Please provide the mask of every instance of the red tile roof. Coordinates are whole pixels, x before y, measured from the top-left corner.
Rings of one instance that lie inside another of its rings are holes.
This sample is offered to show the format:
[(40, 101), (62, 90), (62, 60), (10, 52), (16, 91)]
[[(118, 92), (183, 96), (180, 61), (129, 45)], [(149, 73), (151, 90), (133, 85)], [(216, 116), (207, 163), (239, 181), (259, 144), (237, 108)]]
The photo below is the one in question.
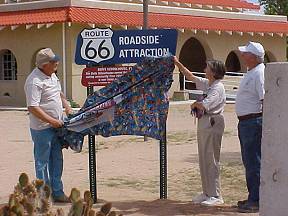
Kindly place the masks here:
[(185, 3), (198, 4), (205, 5), (220, 6), (225, 7), (240, 8), (247, 9), (260, 10), (260, 5), (256, 4), (250, 3), (244, 0), (167, 0), (165, 1), (174, 2)]
[[(27, 24), (35, 24), (61, 22), (84, 23), (87, 23), (121, 25), (136, 26), (142, 26), (142, 13), (138, 12), (124, 11), (89, 8), (69, 7), (64, 8), (59, 8), (12, 12), (0, 13), (0, 26)], [(149, 13), (149, 26), (163, 28), (195, 29), (204, 30), (236, 31), (243, 32), (259, 32), (288, 33), (288, 22), (265, 21), (217, 18), (196, 16), (180, 15), (156, 13)]]
[(31, 10), (16, 11), (10, 12), (1, 12), (0, 15), (0, 26), (13, 25), (25, 24), (46, 23), (62, 22), (66, 21), (69, 16), (69, 12), (68, 8), (50, 8), (52, 9)]

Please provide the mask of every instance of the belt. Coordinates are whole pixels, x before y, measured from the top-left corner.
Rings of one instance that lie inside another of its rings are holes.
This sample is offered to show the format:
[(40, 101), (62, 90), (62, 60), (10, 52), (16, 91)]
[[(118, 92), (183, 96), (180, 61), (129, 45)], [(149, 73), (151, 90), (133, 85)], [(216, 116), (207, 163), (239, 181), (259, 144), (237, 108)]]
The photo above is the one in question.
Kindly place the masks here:
[(239, 121), (247, 120), (255, 118), (262, 117), (262, 113), (253, 113), (251, 114), (250, 114), (242, 116), (238, 116)]

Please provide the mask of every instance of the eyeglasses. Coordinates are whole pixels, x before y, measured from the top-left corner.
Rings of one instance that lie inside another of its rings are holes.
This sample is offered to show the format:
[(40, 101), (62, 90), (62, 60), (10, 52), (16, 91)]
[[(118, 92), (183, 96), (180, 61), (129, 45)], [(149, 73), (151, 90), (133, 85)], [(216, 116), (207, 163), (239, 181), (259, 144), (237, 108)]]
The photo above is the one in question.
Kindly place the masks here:
[(59, 62), (57, 61), (49, 61), (49, 63), (54, 64), (59, 64)]

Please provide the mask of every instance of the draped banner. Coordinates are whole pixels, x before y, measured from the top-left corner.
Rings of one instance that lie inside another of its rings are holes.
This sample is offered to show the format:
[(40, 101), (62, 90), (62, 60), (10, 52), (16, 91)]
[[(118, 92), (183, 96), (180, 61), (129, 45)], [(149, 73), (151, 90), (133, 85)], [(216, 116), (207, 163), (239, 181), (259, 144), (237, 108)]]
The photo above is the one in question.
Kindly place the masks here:
[(147, 58), (133, 67), (132, 71), (120, 77), (105, 87), (95, 92), (86, 99), (85, 103), (79, 112), (73, 116), (69, 117), (64, 123), (64, 127), (58, 130), (58, 135), (63, 144), (68, 146), (75, 151), (80, 152), (82, 148), (84, 136), (89, 134), (94, 135), (101, 135), (105, 137), (124, 135), (133, 135), (146, 136), (161, 140), (164, 136), (166, 128), (165, 128), (169, 106), (169, 102), (167, 93), (173, 81), (173, 76), (174, 64), (172, 56), (160, 58)]

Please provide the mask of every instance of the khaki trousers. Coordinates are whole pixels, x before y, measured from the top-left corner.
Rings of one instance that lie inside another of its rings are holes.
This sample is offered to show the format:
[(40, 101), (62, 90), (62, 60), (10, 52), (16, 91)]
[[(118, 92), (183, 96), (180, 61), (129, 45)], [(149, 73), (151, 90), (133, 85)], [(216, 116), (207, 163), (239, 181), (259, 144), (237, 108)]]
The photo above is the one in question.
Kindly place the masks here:
[(199, 162), (203, 193), (210, 197), (214, 197), (221, 196), (220, 187), (220, 155), (221, 143), (225, 125), (223, 114), (218, 114), (220, 115), (215, 115), (211, 116), (205, 115), (198, 120), (197, 133), (198, 146)]

